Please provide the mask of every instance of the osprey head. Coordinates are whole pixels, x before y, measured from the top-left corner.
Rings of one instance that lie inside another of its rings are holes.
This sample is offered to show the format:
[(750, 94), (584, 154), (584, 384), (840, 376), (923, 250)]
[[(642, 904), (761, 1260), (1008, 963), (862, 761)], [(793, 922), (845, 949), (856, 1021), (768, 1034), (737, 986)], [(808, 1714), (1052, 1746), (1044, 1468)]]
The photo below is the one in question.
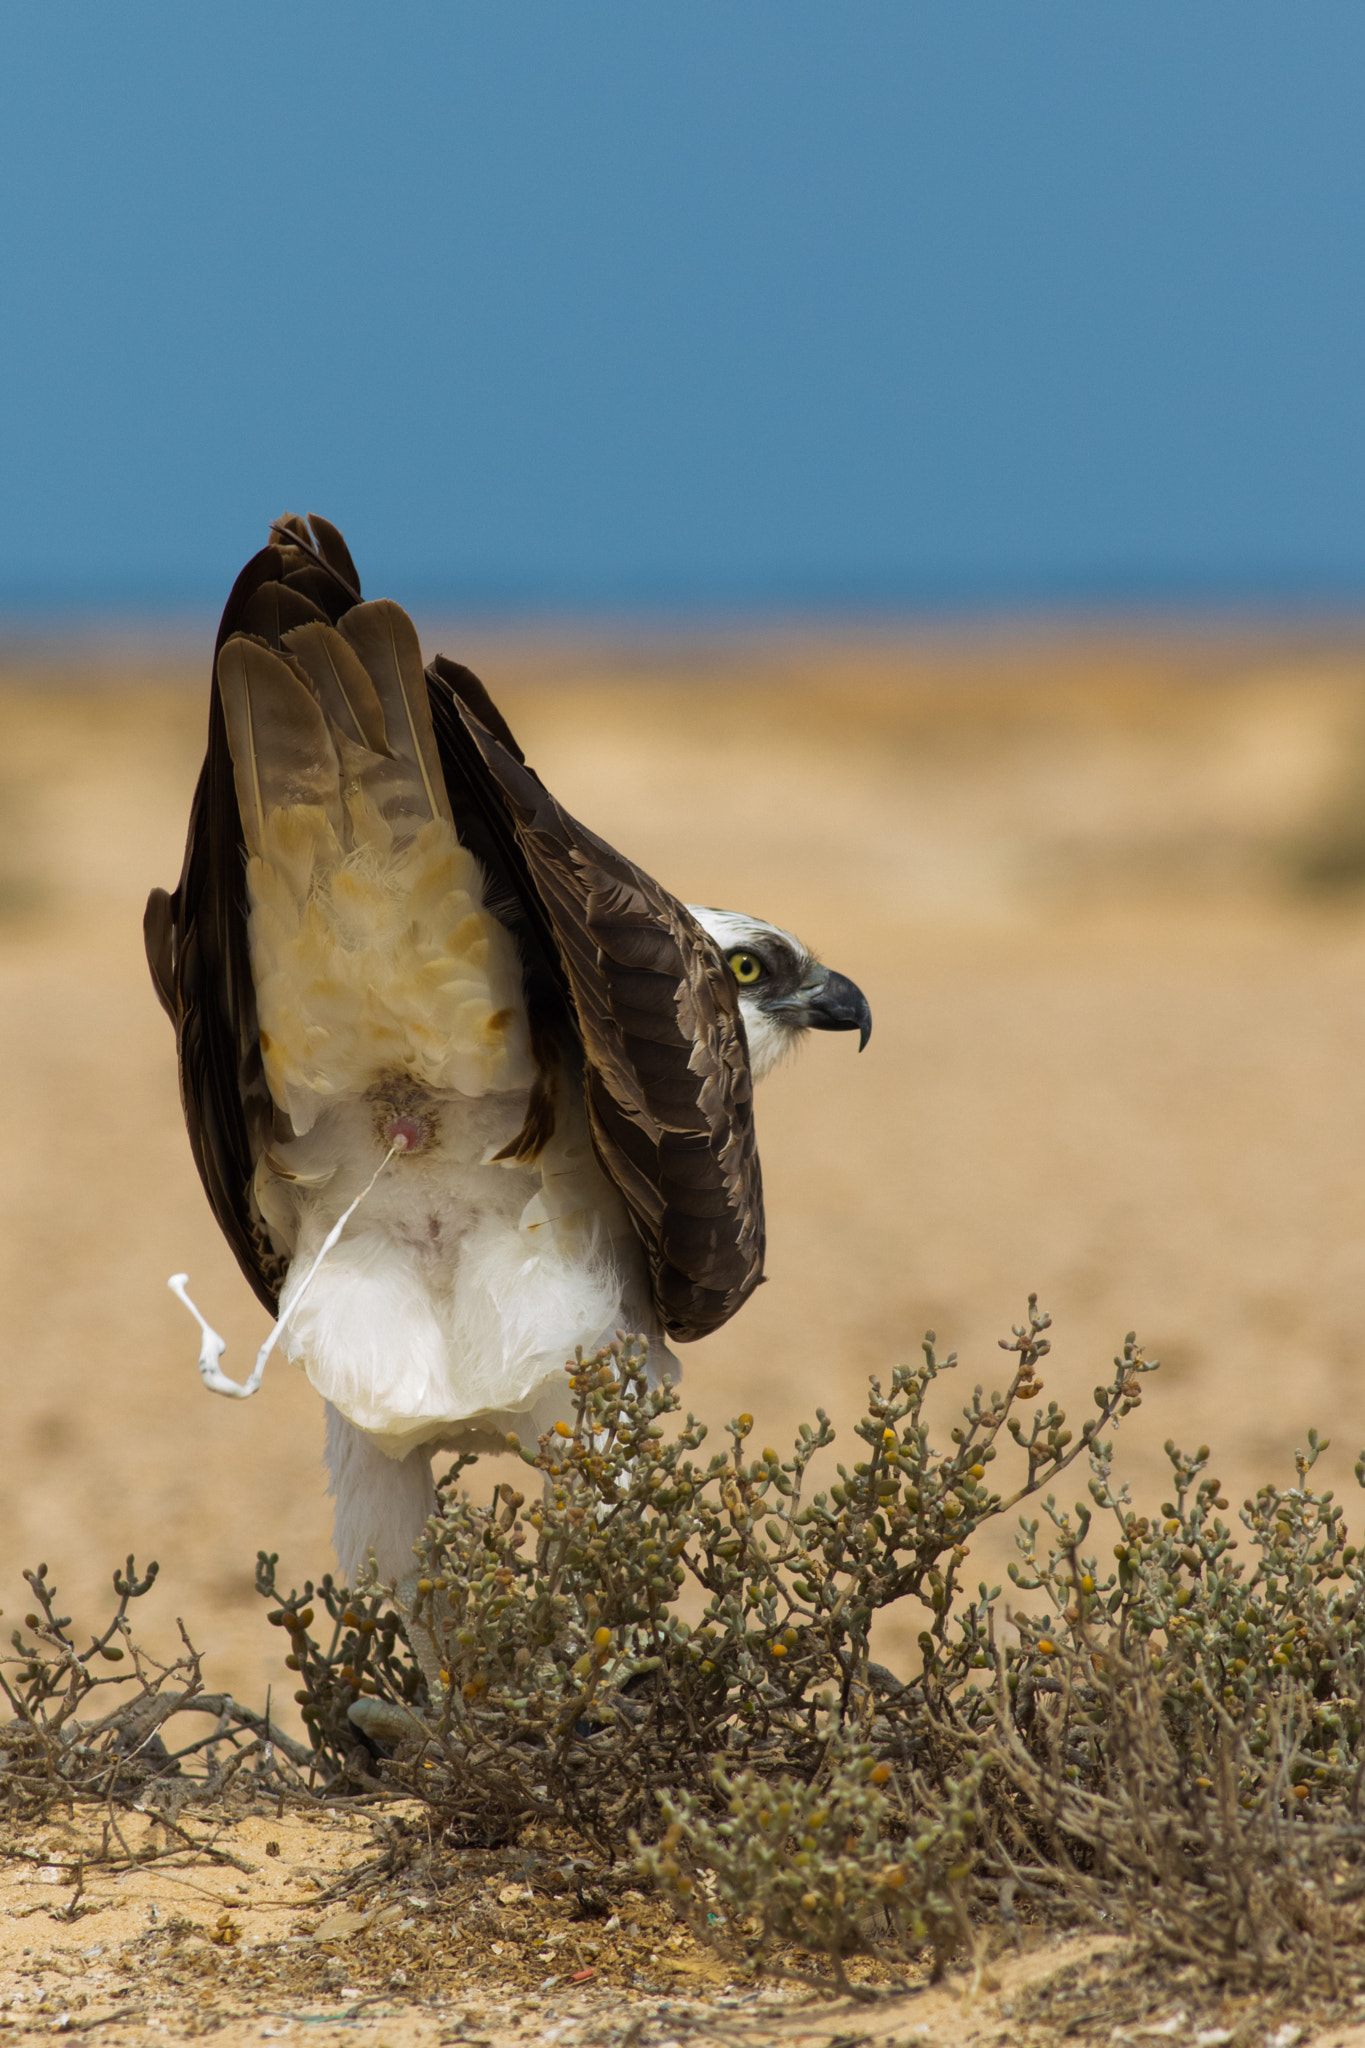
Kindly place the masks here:
[(760, 1080), (796, 1045), (806, 1030), (859, 1030), (861, 1051), (871, 1035), (871, 1011), (864, 993), (846, 977), (824, 966), (795, 935), (755, 917), (709, 907), (688, 905), (689, 912), (718, 945), (737, 984), (754, 1080)]

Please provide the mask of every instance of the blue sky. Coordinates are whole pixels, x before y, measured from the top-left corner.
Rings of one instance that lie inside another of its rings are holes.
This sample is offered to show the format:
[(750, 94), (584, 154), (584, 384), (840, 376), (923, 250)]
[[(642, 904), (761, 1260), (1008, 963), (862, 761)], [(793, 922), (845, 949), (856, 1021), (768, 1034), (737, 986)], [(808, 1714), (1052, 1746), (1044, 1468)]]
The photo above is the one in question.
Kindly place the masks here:
[(1358, 598), (1365, 593), (1365, 163), (1360, 111), (1365, 13), (1358, 0), (1110, 0), (606, 0), (201, 6), (14, 0), (0, 15), (0, 600), (18, 607), (202, 605), (220, 596), (276, 511), (318, 509), (345, 527), (371, 591), (506, 609), (697, 609)]

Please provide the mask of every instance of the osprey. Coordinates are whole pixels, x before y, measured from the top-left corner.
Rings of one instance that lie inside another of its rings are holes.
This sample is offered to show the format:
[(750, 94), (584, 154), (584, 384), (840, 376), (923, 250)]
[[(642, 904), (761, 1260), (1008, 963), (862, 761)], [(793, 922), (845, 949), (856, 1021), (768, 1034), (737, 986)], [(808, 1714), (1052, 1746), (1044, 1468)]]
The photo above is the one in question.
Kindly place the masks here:
[(504, 1448), (509, 1431), (542, 1433), (564, 1412), (564, 1360), (625, 1328), (645, 1335), (654, 1374), (677, 1370), (666, 1340), (693, 1341), (728, 1320), (762, 1279), (764, 1225), (751, 1087), (807, 1029), (871, 1031), (866, 998), (786, 932), (755, 918), (684, 905), (566, 813), (531, 770), (486, 689), (468, 669), (439, 656), (425, 670), (413, 624), (393, 602), (366, 602), (341, 533), (314, 515), (281, 519), (232, 587), (217, 638), (205, 762), (194, 797), (179, 888), (151, 892), (144, 923), (151, 976), (176, 1029), (182, 1101), (195, 1161), (215, 1216), (283, 1345), (324, 1398), (339, 1561), (351, 1582), (372, 1555), (381, 1577), (403, 1582), (434, 1498), (429, 1457), (437, 1447)]

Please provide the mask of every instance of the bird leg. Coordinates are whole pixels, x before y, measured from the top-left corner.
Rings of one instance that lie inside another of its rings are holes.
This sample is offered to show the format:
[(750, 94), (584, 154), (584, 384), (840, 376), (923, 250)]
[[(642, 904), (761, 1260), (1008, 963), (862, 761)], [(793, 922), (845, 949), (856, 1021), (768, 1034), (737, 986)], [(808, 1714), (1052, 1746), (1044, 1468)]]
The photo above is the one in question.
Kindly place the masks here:
[[(408, 1574), (394, 1586), (394, 1605), (402, 1621), (407, 1642), (427, 1682), (432, 1718), (439, 1718), (446, 1699), (447, 1681), (436, 1639), (429, 1627), (416, 1615), (419, 1601), (417, 1573)], [(432, 1729), (413, 1709), (400, 1702), (360, 1696), (347, 1709), (347, 1718), (368, 1737), (391, 1748), (429, 1738)]]
[(405, 1633), (410, 1647), (426, 1679), (433, 1709), (438, 1715), (445, 1700), (448, 1685), (441, 1654), (434, 1631), (417, 1615), (420, 1602), (417, 1573), (411, 1573), (395, 1585), (395, 1604), (403, 1620)]
[[(326, 1460), (336, 1507), (334, 1543), (343, 1577), (354, 1588), (367, 1576), (394, 1586), (394, 1604), (437, 1711), (446, 1693), (439, 1647), (431, 1630), (418, 1618), (420, 1573), (414, 1566), (414, 1553), (436, 1504), (429, 1447), (418, 1447), (399, 1460), (390, 1457), (372, 1435), (358, 1428), (329, 1403), (326, 1412)], [(371, 1724), (370, 1703), (355, 1702), (362, 1712), (350, 1714), (357, 1725), (385, 1740), (395, 1739)]]
[[(410, 1572), (393, 1587), (393, 1604), (400, 1618), (406, 1640), (426, 1680), (430, 1705), (430, 1719), (439, 1719), (446, 1699), (448, 1681), (435, 1635), (417, 1613), (420, 1602), (418, 1573)], [(402, 1702), (362, 1696), (350, 1703), (346, 1717), (367, 1737), (394, 1750), (401, 1744), (427, 1740), (431, 1733), (430, 1720), (426, 1721), (412, 1708)]]

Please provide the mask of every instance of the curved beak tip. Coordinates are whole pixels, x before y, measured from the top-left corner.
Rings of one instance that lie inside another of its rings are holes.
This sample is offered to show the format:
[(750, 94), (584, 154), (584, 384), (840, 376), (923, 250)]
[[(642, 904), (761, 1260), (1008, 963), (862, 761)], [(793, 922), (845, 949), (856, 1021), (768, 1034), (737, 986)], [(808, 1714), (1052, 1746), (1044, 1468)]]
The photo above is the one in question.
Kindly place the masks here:
[(859, 1052), (865, 1048), (871, 1036), (872, 1022), (870, 1007), (862, 991), (849, 978), (830, 970), (818, 995), (810, 1002), (806, 1011), (806, 1021), (815, 1028), (829, 1030), (857, 1030), (859, 1034)]

